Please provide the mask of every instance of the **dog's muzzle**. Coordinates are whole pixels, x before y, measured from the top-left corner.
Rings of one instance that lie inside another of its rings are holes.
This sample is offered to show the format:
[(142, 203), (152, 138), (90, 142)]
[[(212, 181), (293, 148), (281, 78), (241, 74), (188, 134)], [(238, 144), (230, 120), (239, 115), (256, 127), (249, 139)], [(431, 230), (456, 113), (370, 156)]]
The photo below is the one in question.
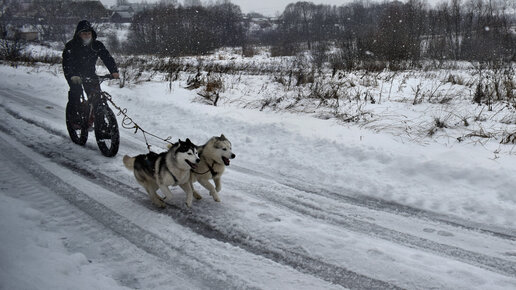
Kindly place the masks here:
[[(222, 157), (222, 159), (225, 165), (228, 166), (230, 165), (230, 159), (226, 158), (227, 157)], [(233, 154), (231, 155), (231, 159), (233, 159), (237, 156), (234, 154)]]
[[(193, 169), (196, 169), (198, 165), (187, 160), (185, 160), (189, 166)], [(198, 158), (197, 160), (199, 160)]]

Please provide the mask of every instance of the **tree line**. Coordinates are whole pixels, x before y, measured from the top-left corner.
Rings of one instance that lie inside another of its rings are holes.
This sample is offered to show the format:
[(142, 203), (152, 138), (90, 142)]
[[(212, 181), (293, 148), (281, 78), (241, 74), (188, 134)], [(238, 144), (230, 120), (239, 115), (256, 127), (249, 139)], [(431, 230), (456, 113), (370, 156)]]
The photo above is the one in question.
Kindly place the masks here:
[(249, 32), (239, 7), (226, 1), (215, 5), (182, 7), (175, 5), (162, 6), (139, 13), (133, 18), (129, 44), (125, 45), (128, 51), (138, 53), (153, 53), (172, 56), (178, 55), (207, 53), (216, 48), (224, 46), (254, 46), (270, 45), (274, 55), (295, 55), (302, 50), (311, 50), (316, 54), (325, 54), (330, 47), (337, 47), (345, 61), (351, 66), (353, 61), (362, 60), (409, 61), (416, 62), (423, 58), (445, 60), (516, 61), (516, 32), (510, 30), (516, 25), (515, 16), (509, 14), (511, 2), (504, 0), (451, 0), (432, 8), (423, 0), (408, 0), (405, 4), (399, 1), (380, 3), (358, 1), (341, 6), (317, 5), (311, 2), (297, 2), (288, 5), (272, 28)]
[(228, 46), (241, 46), (245, 40), (245, 34), (240, 7), (229, 2), (225, 2), (207, 6), (183, 6), (162, 4), (154, 8), (137, 13), (133, 18), (127, 43), (121, 44), (121, 49), (131, 53), (146, 54), (154, 54), (164, 56), (197, 55), (205, 54), (217, 48)]
[[(354, 69), (358, 62), (383, 60), (391, 62), (406, 61), (417, 64), (421, 59), (494, 61), (516, 61), (516, 4), (511, 0), (450, 0), (434, 7), (429, 6), (424, 0), (413, 0), (378, 3), (361, 0), (340, 6), (318, 5), (311, 2), (290, 3), (268, 29), (250, 30), (239, 7), (225, 0), (202, 6), (200, 0), (189, 0), (180, 5), (174, 0), (162, 0), (158, 5), (135, 14), (131, 23), (128, 41), (124, 43), (117, 42), (115, 37), (111, 36), (120, 52), (166, 56), (194, 55), (205, 54), (223, 46), (240, 46), (247, 48), (254, 46), (271, 46), (272, 55), (295, 55), (304, 50), (310, 50), (319, 64), (329, 60), (342, 68)], [(92, 7), (80, 6), (87, 2), (71, 2), (67, 0), (34, 0), (28, 11), (43, 40), (58, 40), (64, 42), (69, 39), (78, 20), (86, 18), (93, 22), (100, 17)], [(4, 40), (7, 36), (8, 27), (13, 26), (20, 8), (19, 1), (11, 0), (0, 0), (0, 34)], [(328, 56), (328, 50), (332, 49), (332, 56)]]
[(278, 28), (255, 38), (259, 41), (265, 41), (271, 45), (287, 49), (279, 51), (286, 53), (302, 44), (309, 49), (314, 49), (313, 44), (333, 42), (348, 55), (356, 59), (373, 59), (393, 61), (402, 60), (418, 61), (423, 57), (436, 59), (471, 60), (516, 60), (516, 42), (515, 32), (510, 30), (516, 23), (514, 16), (507, 13), (509, 6), (503, 5), (511, 2), (472, 0), (452, 0), (431, 8), (423, 0), (410, 0), (405, 3), (398, 2), (382, 3), (368, 3), (360, 1), (341, 6), (317, 5), (310, 2), (299, 2), (288, 5), (280, 18)]

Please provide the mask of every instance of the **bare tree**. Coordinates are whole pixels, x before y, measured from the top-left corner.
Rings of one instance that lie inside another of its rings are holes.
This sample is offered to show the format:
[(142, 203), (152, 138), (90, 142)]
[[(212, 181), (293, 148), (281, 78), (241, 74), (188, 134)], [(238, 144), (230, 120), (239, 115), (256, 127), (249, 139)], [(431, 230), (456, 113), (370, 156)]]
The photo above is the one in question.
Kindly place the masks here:
[(20, 11), (20, 7), (19, 2), (12, 0), (0, 0), (0, 38), (5, 39), (9, 37), (9, 28), (11, 28), (11, 33), (13, 37), (13, 29), (12, 29), (15, 25), (14, 20), (14, 15), (16, 11)]
[(64, 44), (70, 39), (73, 34), (74, 23), (77, 23), (79, 19), (72, 17), (71, 11), (70, 2), (63, 0), (34, 0), (32, 4), (32, 10), (35, 11), (38, 16), (39, 22), (36, 26), (42, 39), (62, 42)]
[(106, 17), (108, 12), (100, 2), (93, 1), (77, 2), (73, 2), (66, 0), (33, 0), (31, 10), (35, 14), (35, 18), (39, 20), (35, 26), (44, 40), (59, 41), (65, 44), (73, 35), (75, 26), (81, 19), (86, 19), (92, 22), (99, 22), (102, 17)]
[(19, 35), (15, 35), (15, 36), (9, 39), (0, 39), (0, 59), (11, 60), (15, 61), (19, 60), (22, 56), (22, 52), (26, 47), (27, 46), (26, 42), (19, 37)]
[(312, 2), (297, 2), (292, 4), (287, 5), (281, 17), (281, 23), (284, 34), (289, 34), (294, 36), (297, 41), (306, 41), (309, 50), (313, 41), (313, 37), (312, 30), (314, 18), (315, 6)]

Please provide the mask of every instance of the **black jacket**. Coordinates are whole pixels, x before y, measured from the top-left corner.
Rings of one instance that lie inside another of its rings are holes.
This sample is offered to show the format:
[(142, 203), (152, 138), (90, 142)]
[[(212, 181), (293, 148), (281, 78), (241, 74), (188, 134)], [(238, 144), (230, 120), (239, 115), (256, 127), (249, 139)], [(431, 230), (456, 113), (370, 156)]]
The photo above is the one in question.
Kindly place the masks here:
[[(84, 19), (78, 23), (73, 39), (66, 44), (62, 54), (63, 64), (62, 62), (65, 78), (69, 81), (72, 76), (88, 77), (92, 77), (96, 76), (95, 67), (98, 58), (100, 57), (103, 62), (110, 72), (111, 73), (119, 72), (118, 71), (115, 61), (107, 50), (102, 42), (96, 40), (97, 35), (90, 23)], [(84, 46), (79, 34), (82, 31), (92, 31), (92, 40), (90, 44)]]

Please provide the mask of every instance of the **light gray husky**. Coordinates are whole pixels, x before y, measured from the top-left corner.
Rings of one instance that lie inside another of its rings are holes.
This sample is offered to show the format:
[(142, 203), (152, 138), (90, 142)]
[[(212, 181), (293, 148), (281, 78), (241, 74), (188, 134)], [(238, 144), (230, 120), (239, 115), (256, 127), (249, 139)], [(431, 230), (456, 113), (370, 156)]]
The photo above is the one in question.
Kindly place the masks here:
[[(208, 190), (210, 194), (216, 202), (220, 202), (220, 198), (218, 195), (221, 189), (221, 178), (226, 166), (230, 166), (230, 159), (234, 159), (236, 156), (232, 151), (232, 144), (223, 134), (219, 137), (211, 137), (206, 144), (198, 147), (199, 156), (201, 161), (198, 165), (197, 169), (192, 170), (191, 175), (191, 183), (190, 185), (193, 191), (193, 195), (197, 200), (202, 198), (194, 188), (192, 184), (196, 181), (199, 182), (202, 186)], [(214, 179), (215, 187), (210, 183), (210, 179)]]
[(186, 204), (190, 208), (192, 204), (193, 196), (190, 177), (191, 178), (190, 170), (195, 170), (200, 162), (196, 147), (188, 138), (185, 142), (180, 140), (176, 143), (170, 146), (169, 150), (160, 154), (155, 153), (143, 154), (133, 157), (126, 155), (123, 158), (123, 163), (129, 170), (133, 171), (136, 179), (146, 190), (152, 202), (157, 206), (162, 208), (165, 207), (165, 202), (156, 192), (158, 187), (168, 200), (173, 196), (168, 186), (180, 186), (187, 193)]

